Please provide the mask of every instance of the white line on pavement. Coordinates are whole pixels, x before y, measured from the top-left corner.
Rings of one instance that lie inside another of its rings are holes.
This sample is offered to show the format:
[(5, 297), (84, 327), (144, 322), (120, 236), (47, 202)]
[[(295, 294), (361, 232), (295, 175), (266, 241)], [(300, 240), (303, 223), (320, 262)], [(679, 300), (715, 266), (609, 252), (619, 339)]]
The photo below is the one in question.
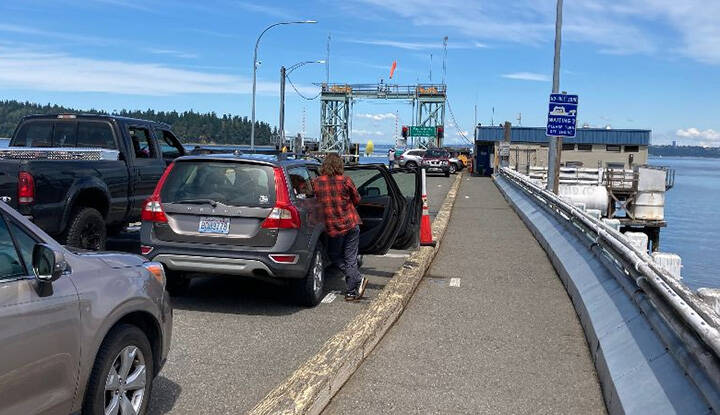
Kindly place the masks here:
[(321, 303), (328, 304), (332, 303), (336, 297), (336, 294), (332, 292), (329, 292), (321, 301)]
[(409, 256), (409, 254), (407, 253), (402, 254), (398, 253), (388, 253), (384, 255), (383, 256), (383, 257), (392, 258), (405, 258)]
[(451, 278), (450, 281), (449, 286), (452, 287), (460, 287), (461, 281), (461, 279), (459, 278)]

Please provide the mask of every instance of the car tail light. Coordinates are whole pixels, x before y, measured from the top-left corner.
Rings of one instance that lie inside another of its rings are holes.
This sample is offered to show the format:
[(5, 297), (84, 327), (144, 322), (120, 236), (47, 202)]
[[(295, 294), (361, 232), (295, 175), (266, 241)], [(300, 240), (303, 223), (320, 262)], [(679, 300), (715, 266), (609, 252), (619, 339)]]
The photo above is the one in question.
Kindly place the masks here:
[(270, 254), (269, 256), (272, 261), (279, 264), (293, 264), (297, 263), (298, 259), (298, 255), (288, 254)]
[(142, 255), (146, 255), (153, 251), (154, 249), (155, 248), (151, 246), (141, 245), (140, 249)]
[(287, 183), (283, 169), (279, 167), (274, 167), (276, 198), (276, 202), (274, 207), (268, 216), (263, 222), (261, 226), (266, 229), (295, 229), (300, 228), (301, 224), (299, 213), (296, 207), (291, 204), (288, 190)]
[(141, 213), (141, 220), (151, 222), (167, 223), (167, 218), (162, 207), (162, 203), (160, 198), (160, 194), (163, 186), (175, 164), (173, 161), (167, 168), (158, 182), (151, 197), (146, 200)]
[(22, 205), (23, 204), (29, 204), (34, 202), (35, 190), (34, 178), (30, 173), (26, 172), (19, 172), (18, 177), (18, 203)]

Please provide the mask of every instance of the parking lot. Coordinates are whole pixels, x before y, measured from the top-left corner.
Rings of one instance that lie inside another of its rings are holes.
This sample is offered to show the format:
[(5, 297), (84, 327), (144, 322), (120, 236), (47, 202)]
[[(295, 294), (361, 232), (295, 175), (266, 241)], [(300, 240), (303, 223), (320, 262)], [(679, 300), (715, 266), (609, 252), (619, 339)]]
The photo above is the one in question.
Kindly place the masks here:
[[(202, 277), (194, 279), (187, 295), (173, 298), (174, 316), (173, 342), (167, 364), (155, 381), (149, 413), (154, 414), (179, 413), (239, 413), (247, 411), (275, 386), (286, 378), (303, 362), (314, 354), (328, 338), (340, 330), (373, 299), (404, 261), (408, 251), (392, 251), (384, 256), (366, 256), (361, 271), (369, 280), (366, 298), (358, 302), (346, 303), (340, 293), (345, 284), (341, 276), (331, 274), (326, 283), (328, 292), (327, 301), (311, 309), (294, 305), (286, 288), (243, 278)], [(428, 177), (428, 197), (431, 217), (439, 209), (455, 176), (449, 177)], [(108, 243), (108, 248), (137, 251), (139, 244), (134, 233), (126, 233)], [(333, 290), (338, 294), (333, 300)]]

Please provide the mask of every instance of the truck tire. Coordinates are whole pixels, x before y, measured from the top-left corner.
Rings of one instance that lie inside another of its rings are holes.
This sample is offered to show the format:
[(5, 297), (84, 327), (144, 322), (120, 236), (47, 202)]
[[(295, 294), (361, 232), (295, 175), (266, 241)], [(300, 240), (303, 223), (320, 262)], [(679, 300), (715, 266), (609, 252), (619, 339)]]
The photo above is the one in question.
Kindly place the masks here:
[(115, 405), (119, 405), (121, 400), (134, 404), (137, 413), (145, 414), (150, 398), (154, 373), (152, 348), (146, 335), (138, 327), (128, 324), (121, 324), (111, 330), (102, 343), (96, 357), (94, 365), (87, 384), (86, 393), (83, 404), (83, 413), (90, 414), (98, 414), (109, 413), (111, 408)]
[(65, 244), (74, 247), (83, 249), (96, 251), (105, 249), (106, 239), (106, 225), (103, 217), (98, 210), (88, 207), (84, 207), (75, 210), (69, 221), (64, 238)]
[(313, 307), (320, 303), (323, 297), (324, 292), (325, 274), (323, 259), (323, 252), (319, 243), (314, 253), (312, 261), (305, 277), (300, 280), (293, 281), (294, 285), (295, 295), (299, 304), (308, 307)]

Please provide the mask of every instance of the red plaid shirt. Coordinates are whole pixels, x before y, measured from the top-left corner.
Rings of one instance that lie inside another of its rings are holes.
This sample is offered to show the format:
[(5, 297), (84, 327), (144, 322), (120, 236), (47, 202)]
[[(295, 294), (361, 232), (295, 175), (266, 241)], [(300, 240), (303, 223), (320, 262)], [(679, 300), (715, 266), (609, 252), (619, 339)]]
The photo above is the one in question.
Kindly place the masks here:
[(360, 196), (354, 184), (350, 178), (346, 176), (320, 176), (313, 180), (314, 191), (317, 199), (323, 208), (326, 233), (331, 237), (336, 237), (346, 233), (362, 222), (355, 207), (360, 201)]

